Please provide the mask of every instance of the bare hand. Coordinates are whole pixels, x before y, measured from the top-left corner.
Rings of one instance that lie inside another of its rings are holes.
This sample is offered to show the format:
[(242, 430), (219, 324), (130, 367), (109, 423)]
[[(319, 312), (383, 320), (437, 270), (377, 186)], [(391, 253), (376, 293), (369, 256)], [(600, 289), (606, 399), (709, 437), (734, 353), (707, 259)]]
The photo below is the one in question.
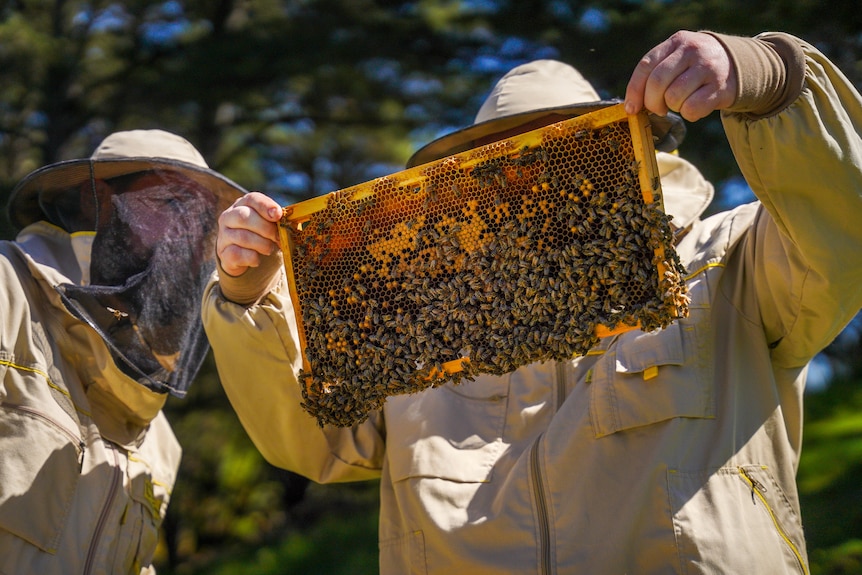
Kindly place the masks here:
[(234, 277), (240, 275), (250, 267), (257, 267), (261, 261), (261, 256), (268, 256), (278, 250), (278, 231), (277, 224), (282, 214), (282, 208), (274, 200), (259, 192), (250, 192), (240, 198), (220, 215), (216, 249), (223, 270)]
[(647, 53), (637, 65), (627, 86), (625, 102), (626, 111), (632, 115), (645, 108), (658, 115), (665, 115), (669, 110), (677, 112), (688, 121), (696, 121), (716, 110), (727, 108), (734, 103), (737, 89), (737, 73), (728, 54), (720, 42), (710, 34), (684, 31), (679, 31)]

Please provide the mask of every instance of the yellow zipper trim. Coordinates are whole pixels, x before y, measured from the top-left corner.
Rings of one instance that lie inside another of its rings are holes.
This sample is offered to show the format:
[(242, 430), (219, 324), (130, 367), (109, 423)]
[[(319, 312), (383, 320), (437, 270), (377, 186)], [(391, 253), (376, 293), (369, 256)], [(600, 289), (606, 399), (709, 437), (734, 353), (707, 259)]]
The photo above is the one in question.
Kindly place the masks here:
[(711, 268), (720, 267), (726, 267), (725, 263), (710, 263), (700, 268), (694, 272), (687, 275), (684, 279), (684, 281), (687, 281), (702, 273)]
[[(16, 364), (7, 360), (0, 360), (0, 365), (4, 365), (21, 371), (26, 371), (40, 375), (44, 377), (50, 384), (50, 380), (47, 374), (41, 370), (27, 367)], [(65, 390), (61, 390), (56, 386), (58, 390), (65, 392)]]
[(758, 499), (762, 502), (772, 521), (779, 535), (789, 547), (798, 561), (804, 575), (808, 575), (808, 570), (797, 547), (786, 534), (779, 523), (771, 507), (763, 494), (764, 486), (758, 481), (750, 476), (746, 470), (739, 466), (739, 473), (750, 487), (753, 495), (757, 495)]
[(87, 411), (80, 409), (77, 404), (73, 401), (69, 392), (65, 389), (59, 386), (52, 381), (47, 373), (41, 370), (24, 366), (5, 360), (0, 360), (0, 365), (4, 365), (20, 371), (30, 372), (43, 377), (48, 385), (48, 386), (69, 398), (76, 411), (90, 418), (93, 416)]

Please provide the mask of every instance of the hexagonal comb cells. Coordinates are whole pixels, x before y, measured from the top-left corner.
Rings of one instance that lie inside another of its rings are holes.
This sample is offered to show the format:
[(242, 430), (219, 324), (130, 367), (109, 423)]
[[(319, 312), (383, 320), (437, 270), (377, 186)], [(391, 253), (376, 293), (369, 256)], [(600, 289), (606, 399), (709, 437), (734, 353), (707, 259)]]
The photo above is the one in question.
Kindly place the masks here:
[(280, 232), (303, 356), (303, 407), (322, 424), (348, 426), (362, 421), (391, 395), (415, 392), (451, 381), (457, 383), (483, 373), (504, 374), (532, 362), (569, 359), (586, 353), (602, 337), (636, 328), (651, 331), (687, 315), (689, 302), (669, 223), (661, 202), (659, 177), (646, 114), (629, 116), (617, 105), (284, 208)]

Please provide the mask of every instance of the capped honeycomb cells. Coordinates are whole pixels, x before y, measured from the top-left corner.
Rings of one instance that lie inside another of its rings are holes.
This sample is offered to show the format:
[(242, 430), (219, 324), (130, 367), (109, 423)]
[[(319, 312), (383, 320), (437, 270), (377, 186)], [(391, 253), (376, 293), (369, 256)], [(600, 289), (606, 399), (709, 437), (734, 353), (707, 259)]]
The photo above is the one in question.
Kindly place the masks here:
[(597, 127), (569, 120), (543, 129), (534, 138), (506, 140), (328, 195), (325, 206), (298, 222), (290, 220), (291, 208), (286, 208), (281, 228), (289, 246), (285, 257), (303, 339), (303, 407), (322, 424), (348, 426), (362, 421), (389, 396), (470, 379), (479, 373), (504, 374), (532, 362), (569, 359), (587, 353), (604, 331), (636, 327), (653, 331), (688, 313), (683, 271), (673, 249), (669, 218), (663, 211), (657, 189), (645, 196), (628, 120)]

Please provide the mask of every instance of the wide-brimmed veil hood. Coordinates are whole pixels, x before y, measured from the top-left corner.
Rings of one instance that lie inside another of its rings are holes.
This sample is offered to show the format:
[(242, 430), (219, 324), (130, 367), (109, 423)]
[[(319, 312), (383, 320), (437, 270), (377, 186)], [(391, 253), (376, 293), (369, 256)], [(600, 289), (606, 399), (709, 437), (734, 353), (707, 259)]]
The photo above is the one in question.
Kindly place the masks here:
[(218, 215), (247, 190), (209, 168), (201, 154), (184, 138), (159, 130), (135, 130), (109, 135), (89, 158), (59, 162), (32, 172), (13, 189), (8, 208), (11, 222), (22, 228), (39, 221), (48, 221), (72, 234), (93, 233), (89, 266), (80, 284), (62, 283), (55, 287), (67, 309), (101, 336), (118, 367), (129, 377), (155, 391), (183, 397), (209, 349), (200, 321), (200, 299), (205, 285), (215, 268), (215, 242)]
[[(592, 85), (572, 66), (558, 61), (545, 59), (533, 61), (514, 68), (497, 82), (480, 108), (472, 125), (443, 136), (420, 148), (406, 163), (409, 168), (471, 149), (481, 144), (512, 135), (522, 126), (548, 124), (591, 112), (621, 102), (615, 99), (602, 99)], [(713, 187), (692, 164), (673, 153), (683, 141), (686, 130), (682, 118), (672, 112), (663, 117), (650, 113), (649, 117), (656, 147), (666, 212), (673, 216), (673, 225), (683, 228), (697, 220), (710, 203), (714, 193)]]

